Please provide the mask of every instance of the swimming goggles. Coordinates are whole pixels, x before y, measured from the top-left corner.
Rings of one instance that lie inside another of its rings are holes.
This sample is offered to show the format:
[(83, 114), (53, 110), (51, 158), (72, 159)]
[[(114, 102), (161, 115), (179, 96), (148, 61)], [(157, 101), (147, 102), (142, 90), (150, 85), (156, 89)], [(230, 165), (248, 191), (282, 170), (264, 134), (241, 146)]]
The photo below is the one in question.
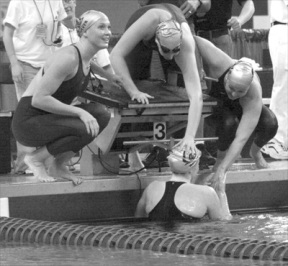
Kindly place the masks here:
[(174, 48), (175, 49), (170, 49), (164, 46), (160, 45), (161, 49), (164, 54), (172, 53), (176, 53), (180, 52), (181, 48), (181, 43), (180, 45)]

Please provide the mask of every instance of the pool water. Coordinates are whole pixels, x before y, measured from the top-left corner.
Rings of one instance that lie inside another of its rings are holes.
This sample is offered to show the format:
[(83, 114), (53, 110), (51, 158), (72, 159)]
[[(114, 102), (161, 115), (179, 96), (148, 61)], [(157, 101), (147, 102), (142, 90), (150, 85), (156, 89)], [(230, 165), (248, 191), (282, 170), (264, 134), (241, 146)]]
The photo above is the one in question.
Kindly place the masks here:
[[(183, 255), (137, 250), (99, 248), (83, 246), (57, 246), (37, 244), (6, 243), (0, 242), (0, 266), (21, 265), (38, 266), (51, 265), (60, 266), (65, 265), (70, 266), (103, 265), (107, 266), (120, 265), (149, 265), (162, 266), (183, 265), (208, 266), (217, 265), (221, 266), (236, 265), (273, 265), (288, 265), (288, 262), (282, 262), (242, 260), (230, 258), (222, 258), (213, 256), (195, 255)], [(151, 223), (147, 222), (137, 223), (129, 223), (115, 224), (116, 227), (123, 228), (142, 228), (161, 231), (175, 232), (187, 235), (207, 235), (221, 237), (234, 237), (244, 239), (244, 238), (283, 242), (288, 243), (288, 213), (280, 213), (258, 214), (254, 214), (234, 216), (233, 220), (228, 222), (210, 221), (205, 221), (198, 223), (179, 222), (175, 223)]]

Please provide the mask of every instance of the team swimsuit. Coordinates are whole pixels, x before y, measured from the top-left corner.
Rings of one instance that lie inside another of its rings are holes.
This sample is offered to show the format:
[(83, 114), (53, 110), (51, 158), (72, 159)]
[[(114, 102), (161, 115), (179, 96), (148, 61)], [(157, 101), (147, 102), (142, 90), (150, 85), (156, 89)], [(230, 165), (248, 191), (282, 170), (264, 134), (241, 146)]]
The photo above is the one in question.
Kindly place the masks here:
[[(67, 116), (50, 113), (32, 106), (32, 96), (28, 96), (21, 98), (14, 114), (12, 124), (13, 133), (17, 141), (25, 146), (34, 147), (39, 147), (46, 146), (49, 153), (55, 156), (58, 154), (69, 151), (77, 152), (92, 141), (94, 137), (88, 133), (85, 124), (77, 117)], [(81, 91), (85, 89), (89, 81), (90, 73), (85, 76), (83, 72), (83, 68), (81, 55), (77, 47), (73, 46), (77, 50), (79, 61), (77, 73), (74, 77), (67, 81), (63, 81), (59, 88), (52, 96), (61, 102), (69, 105), (78, 94)], [(100, 132), (106, 127), (110, 119), (110, 114), (104, 105), (97, 103), (91, 103), (87, 104), (76, 105), (85, 110), (95, 117), (99, 125)], [(45, 75), (44, 71), (42, 74)]]
[(149, 214), (149, 219), (155, 221), (165, 221), (186, 220), (196, 220), (194, 221), (200, 220), (199, 218), (195, 218), (191, 216), (184, 214), (176, 207), (174, 197), (175, 199), (175, 194), (178, 189), (181, 185), (186, 184), (185, 182), (181, 182), (168, 181), (166, 184), (164, 195), (158, 203)]

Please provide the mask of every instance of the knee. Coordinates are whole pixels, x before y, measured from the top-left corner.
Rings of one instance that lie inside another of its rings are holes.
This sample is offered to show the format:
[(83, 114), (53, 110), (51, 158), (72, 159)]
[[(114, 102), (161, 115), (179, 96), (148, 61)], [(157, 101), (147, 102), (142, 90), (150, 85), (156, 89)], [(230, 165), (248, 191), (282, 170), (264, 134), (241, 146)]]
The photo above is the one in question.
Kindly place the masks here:
[(103, 131), (103, 130), (108, 124), (111, 118), (111, 113), (107, 111), (103, 112), (99, 115), (101, 116), (98, 116), (97, 121), (99, 125), (99, 133)]
[(223, 119), (223, 126), (222, 124), (224, 131), (228, 132), (233, 131), (235, 131), (238, 126), (238, 121), (236, 117), (232, 116), (228, 116)]
[(265, 132), (270, 139), (272, 139), (276, 134), (278, 130), (278, 121), (275, 115), (274, 118), (271, 120), (269, 122), (266, 126), (266, 128)]

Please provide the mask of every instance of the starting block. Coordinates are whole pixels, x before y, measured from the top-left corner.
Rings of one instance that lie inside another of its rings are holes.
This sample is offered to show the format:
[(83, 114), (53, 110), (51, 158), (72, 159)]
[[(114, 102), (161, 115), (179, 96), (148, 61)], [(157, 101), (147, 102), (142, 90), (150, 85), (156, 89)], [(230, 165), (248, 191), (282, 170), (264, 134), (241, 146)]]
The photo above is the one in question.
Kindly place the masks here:
[[(136, 83), (139, 90), (155, 97), (149, 100), (149, 104), (140, 104), (131, 100), (129, 96), (124, 89), (111, 88), (108, 86), (100, 91), (92, 90), (88, 87), (80, 96), (91, 101), (98, 102), (106, 105), (111, 110), (111, 118), (107, 126), (88, 147), (84, 149), (80, 163), (80, 170), (82, 175), (90, 175), (99, 174), (94, 164), (99, 165), (96, 158), (101, 153), (116, 169), (119, 168), (119, 162), (118, 153), (127, 153), (132, 148), (124, 144), (125, 141), (134, 141), (149, 140), (148, 142), (168, 140), (173, 133), (186, 127), (190, 103), (185, 88), (168, 85), (162, 81), (154, 81), (144, 80)], [(210, 96), (204, 95), (202, 112), (202, 116), (211, 114), (213, 107), (217, 105), (217, 101)], [(199, 132), (199, 137), (203, 136), (202, 132), (198, 130)]]

